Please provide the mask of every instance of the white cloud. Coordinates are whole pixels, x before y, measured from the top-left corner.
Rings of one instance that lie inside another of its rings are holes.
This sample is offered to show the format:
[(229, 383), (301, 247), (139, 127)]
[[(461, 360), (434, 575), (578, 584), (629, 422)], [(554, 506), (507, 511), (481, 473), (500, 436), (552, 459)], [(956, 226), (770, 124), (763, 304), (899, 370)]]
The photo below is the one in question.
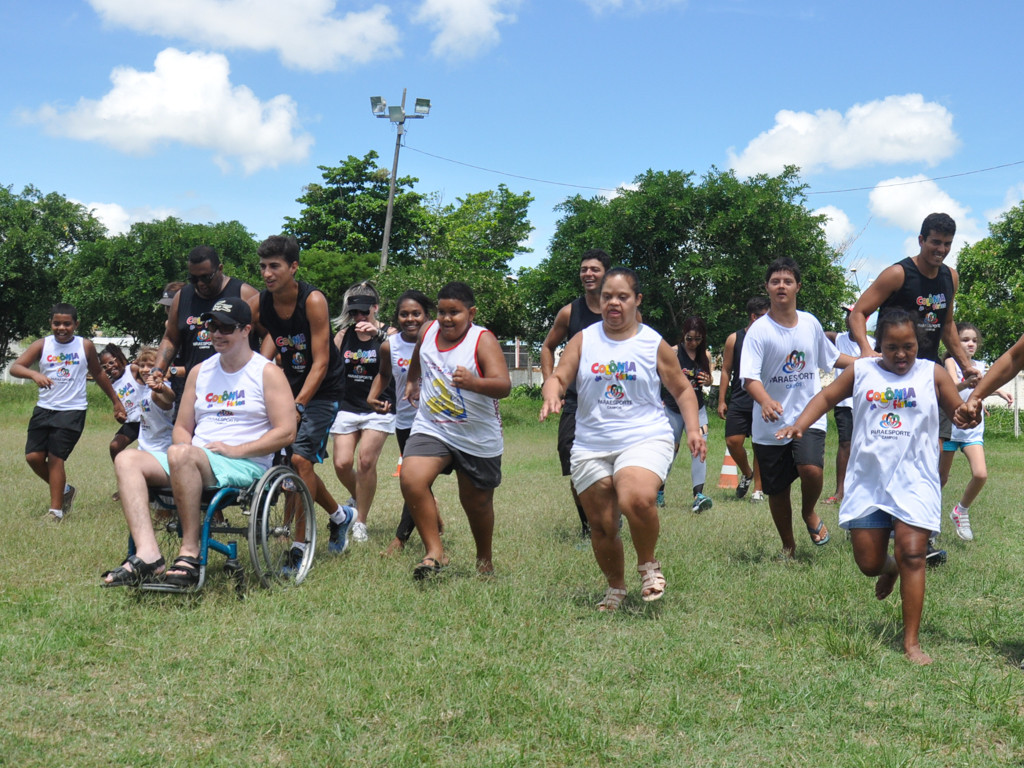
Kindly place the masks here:
[(116, 203), (91, 202), (81, 204), (89, 211), (107, 228), (109, 235), (113, 236), (127, 232), (134, 223), (158, 220), (163, 220), (171, 216), (180, 217), (180, 213), (173, 209), (167, 208), (136, 207), (128, 209)]
[(855, 229), (847, 214), (834, 206), (825, 206), (814, 211), (813, 215), (826, 215), (828, 219), (823, 226), (827, 241), (835, 248), (841, 248), (846, 246), (855, 233)]
[(913, 256), (919, 252), (918, 236), (923, 219), (930, 213), (941, 212), (949, 214), (957, 223), (957, 231), (949, 263), (953, 266), (960, 250), (966, 243), (974, 243), (986, 236), (987, 232), (982, 222), (970, 216), (970, 209), (955, 200), (935, 183), (921, 174), (909, 178), (896, 177), (879, 182), (869, 195), (869, 209), (874, 217), (911, 233), (904, 241), (904, 255)]
[(515, 22), (516, 18), (510, 11), (519, 6), (520, 0), (424, 0), (413, 18), (414, 22), (428, 25), (438, 32), (431, 46), (431, 51), (435, 56), (452, 60), (470, 58), (483, 50), (496, 44), (500, 39), (498, 24)]
[(43, 124), (49, 133), (87, 141), (98, 141), (131, 154), (147, 153), (162, 142), (177, 142), (214, 151), (214, 161), (223, 168), (229, 168), (234, 157), (247, 173), (307, 158), (314, 138), (300, 129), (295, 102), (288, 95), (278, 95), (262, 103), (248, 87), (230, 84), (228, 60), (221, 54), (185, 53), (169, 47), (157, 55), (153, 72), (142, 72), (125, 66), (111, 72), (112, 89), (100, 100), (83, 99), (66, 112), (47, 104), (25, 118)]
[(985, 212), (987, 222), (994, 222), (999, 219), (1012, 208), (1020, 204), (1024, 199), (1024, 183), (1020, 183), (1008, 189), (1004, 197), (1002, 205)]
[(388, 20), (389, 8), (378, 4), (366, 10), (336, 16), (334, 0), (153, 0), (88, 0), (95, 10), (109, 25), (126, 27), (140, 33), (179, 38), (201, 45), (224, 49), (275, 51), (286, 66), (317, 71), (336, 69), (344, 62), (365, 63), (393, 54), (399, 32)]
[(953, 116), (945, 107), (934, 102), (926, 102), (921, 94), (907, 94), (855, 105), (844, 114), (826, 108), (813, 113), (782, 110), (776, 114), (774, 127), (754, 138), (738, 156), (731, 147), (728, 152), (730, 165), (741, 177), (761, 173), (779, 173), (787, 163), (799, 166), (804, 173), (812, 173), (823, 168), (846, 169), (878, 163), (923, 162), (931, 166), (952, 154), (959, 142), (952, 126)]

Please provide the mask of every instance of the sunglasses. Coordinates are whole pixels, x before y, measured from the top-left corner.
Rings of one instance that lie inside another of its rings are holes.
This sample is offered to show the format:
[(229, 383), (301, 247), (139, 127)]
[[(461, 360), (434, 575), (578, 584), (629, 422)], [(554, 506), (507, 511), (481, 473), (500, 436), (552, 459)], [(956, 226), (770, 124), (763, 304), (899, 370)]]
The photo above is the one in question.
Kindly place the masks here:
[(224, 335), (229, 335), (235, 332), (239, 328), (239, 324), (226, 324), (211, 320), (206, 322), (205, 326), (208, 331), (212, 332), (218, 332)]
[(201, 283), (205, 285), (210, 285), (218, 273), (215, 271), (204, 275), (199, 275), (189, 274), (188, 281), (194, 285)]
[(353, 309), (349, 310), (349, 315), (362, 315), (369, 316), (370, 312), (364, 309)]

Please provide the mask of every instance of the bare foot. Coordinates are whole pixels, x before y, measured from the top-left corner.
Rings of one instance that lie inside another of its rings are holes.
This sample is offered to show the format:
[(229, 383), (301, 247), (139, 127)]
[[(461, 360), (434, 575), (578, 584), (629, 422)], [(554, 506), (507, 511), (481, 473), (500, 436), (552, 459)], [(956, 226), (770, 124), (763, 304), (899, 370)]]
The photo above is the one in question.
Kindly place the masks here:
[(404, 550), (404, 542), (403, 542), (395, 536), (383, 552), (379, 554), (383, 558), (391, 557)]
[(892, 574), (884, 573), (877, 578), (875, 590), (877, 600), (883, 600), (891, 594), (898, 579), (898, 572)]
[(933, 662), (932, 658), (922, 651), (919, 644), (915, 644), (913, 645), (905, 646), (905, 654), (908, 660), (915, 664), (924, 666), (932, 664)]

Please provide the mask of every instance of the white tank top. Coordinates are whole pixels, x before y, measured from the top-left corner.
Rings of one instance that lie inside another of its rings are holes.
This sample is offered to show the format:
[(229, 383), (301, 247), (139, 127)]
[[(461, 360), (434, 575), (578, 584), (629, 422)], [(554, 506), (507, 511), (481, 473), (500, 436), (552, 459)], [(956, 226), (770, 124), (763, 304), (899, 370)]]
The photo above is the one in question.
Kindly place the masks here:
[[(984, 409), (982, 408), (981, 413), (982, 419), (977, 426), (969, 429), (961, 429), (953, 425), (950, 439), (957, 442), (968, 443), (982, 441), (984, 436)], [(988, 367), (984, 362), (976, 361), (971, 360), (971, 365), (978, 370), (980, 376), (984, 376)], [(971, 388), (962, 390), (959, 393), (963, 401), (967, 401), (974, 390)], [(957, 365), (958, 383), (963, 380), (961, 368)]]
[(142, 395), (143, 386), (139, 384), (132, 374), (129, 366), (118, 380), (111, 383), (127, 414), (127, 422), (140, 422), (140, 403)]
[(146, 386), (138, 405), (140, 418), (139, 449), (151, 452), (166, 452), (172, 441), (174, 408), (165, 410), (161, 408), (152, 401), (153, 391)]
[(941, 513), (941, 493), (938, 469), (939, 410), (934, 380), (936, 363), (919, 358), (907, 374), (899, 376), (882, 368), (878, 357), (855, 360), (853, 398), (853, 429), (851, 453), (845, 483), (845, 494), (839, 514), (840, 527), (879, 508), (909, 524), (936, 532), (940, 531)]
[(403, 339), (401, 333), (397, 333), (388, 338), (391, 354), (391, 370), (395, 386), (396, 398), (396, 429), (411, 429), (416, 413), (416, 406), (403, 398), (408, 376), (408, 370), (415, 347), (415, 341), (409, 343)]
[[(254, 353), (244, 367), (235, 373), (226, 373), (220, 365), (221, 357), (218, 353), (202, 363), (196, 380), (195, 427), (192, 444), (201, 447), (211, 442), (220, 441), (232, 445), (240, 445), (258, 439), (271, 429), (263, 391), (263, 374), (265, 366), (272, 365), (266, 358)], [(274, 454), (249, 458), (265, 468), (269, 468)]]
[(83, 337), (75, 336), (66, 344), (57, 343), (53, 335), (44, 337), (42, 353), (39, 362), (39, 371), (53, 382), (50, 389), (39, 389), (37, 405), (43, 408), (56, 411), (74, 411), (87, 409), (86, 384), (86, 376), (88, 369)]
[(608, 338), (600, 322), (583, 329), (580, 362), (576, 379), (578, 403), (574, 449), (589, 452), (612, 452), (651, 439), (673, 439), (673, 433), (660, 396), (661, 382), (657, 369), (657, 352), (663, 337), (646, 325), (640, 325), (637, 334), (628, 339), (617, 341)]
[(463, 390), (453, 384), (452, 375), (458, 366), (462, 366), (479, 375), (480, 371), (477, 359), (477, 348), (482, 334), (491, 332), (481, 326), (471, 325), (463, 339), (451, 349), (443, 350), (438, 348), (438, 324), (433, 320), (424, 334), (420, 348), (421, 385), (419, 404), (410, 434), (428, 434), (465, 453), (482, 458), (499, 457), (503, 451), (503, 439), (498, 400), (476, 393)]

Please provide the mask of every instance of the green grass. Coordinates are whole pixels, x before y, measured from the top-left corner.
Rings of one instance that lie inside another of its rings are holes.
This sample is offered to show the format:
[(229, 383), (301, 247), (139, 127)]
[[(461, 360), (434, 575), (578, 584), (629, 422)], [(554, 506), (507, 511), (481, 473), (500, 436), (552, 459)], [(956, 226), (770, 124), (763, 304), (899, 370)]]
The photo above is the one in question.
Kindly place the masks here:
[[(195, 598), (100, 589), (98, 574), (122, 559), (126, 536), (106, 446), (116, 428), (105, 400), (93, 399), (85, 435), (68, 464), (71, 481), (81, 488), (74, 515), (61, 526), (42, 525), (47, 491), (23, 461), (24, 431), (35, 398), (31, 387), (0, 386), (0, 454), (7, 468), (0, 517), (5, 533), (0, 550), (0, 765), (547, 766), (1024, 766), (1024, 623), (1019, 503), (1019, 444), (999, 426), (988, 435), (989, 484), (971, 510), (977, 541), (968, 544), (944, 533), (950, 563), (929, 573), (921, 643), (937, 663), (918, 669), (902, 658), (898, 595), (879, 604), (835, 522), (835, 508), (821, 507), (834, 541), (819, 551), (801, 534), (795, 565), (775, 561), (779, 546), (766, 506), (739, 502), (714, 486), (723, 453), (720, 421), (712, 421), (709, 471), (713, 510), (692, 516), (684, 465), (670, 479), (658, 553), (670, 585), (663, 601), (643, 605), (635, 572), (624, 608), (610, 617), (592, 610), (604, 587), (591, 552), (576, 548), (576, 517), (554, 453), (556, 423), (536, 424), (537, 403), (522, 397), (506, 404), (505, 482), (496, 494), (496, 578), (482, 582), (473, 575), (473, 545), (449, 477), (437, 483), (453, 565), (449, 575), (422, 588), (410, 579), (419, 544), (391, 561), (377, 557), (397, 524), (400, 501), (391, 440), (381, 460), (380, 490), (369, 520), (371, 541), (338, 559), (327, 556), (324, 536), (311, 577), (298, 590), (252, 591), (239, 601), (216, 563), (205, 592)], [(950, 507), (967, 479), (966, 460), (958, 458), (945, 499)], [(340, 495), (340, 485), (328, 467), (321, 474)]]

